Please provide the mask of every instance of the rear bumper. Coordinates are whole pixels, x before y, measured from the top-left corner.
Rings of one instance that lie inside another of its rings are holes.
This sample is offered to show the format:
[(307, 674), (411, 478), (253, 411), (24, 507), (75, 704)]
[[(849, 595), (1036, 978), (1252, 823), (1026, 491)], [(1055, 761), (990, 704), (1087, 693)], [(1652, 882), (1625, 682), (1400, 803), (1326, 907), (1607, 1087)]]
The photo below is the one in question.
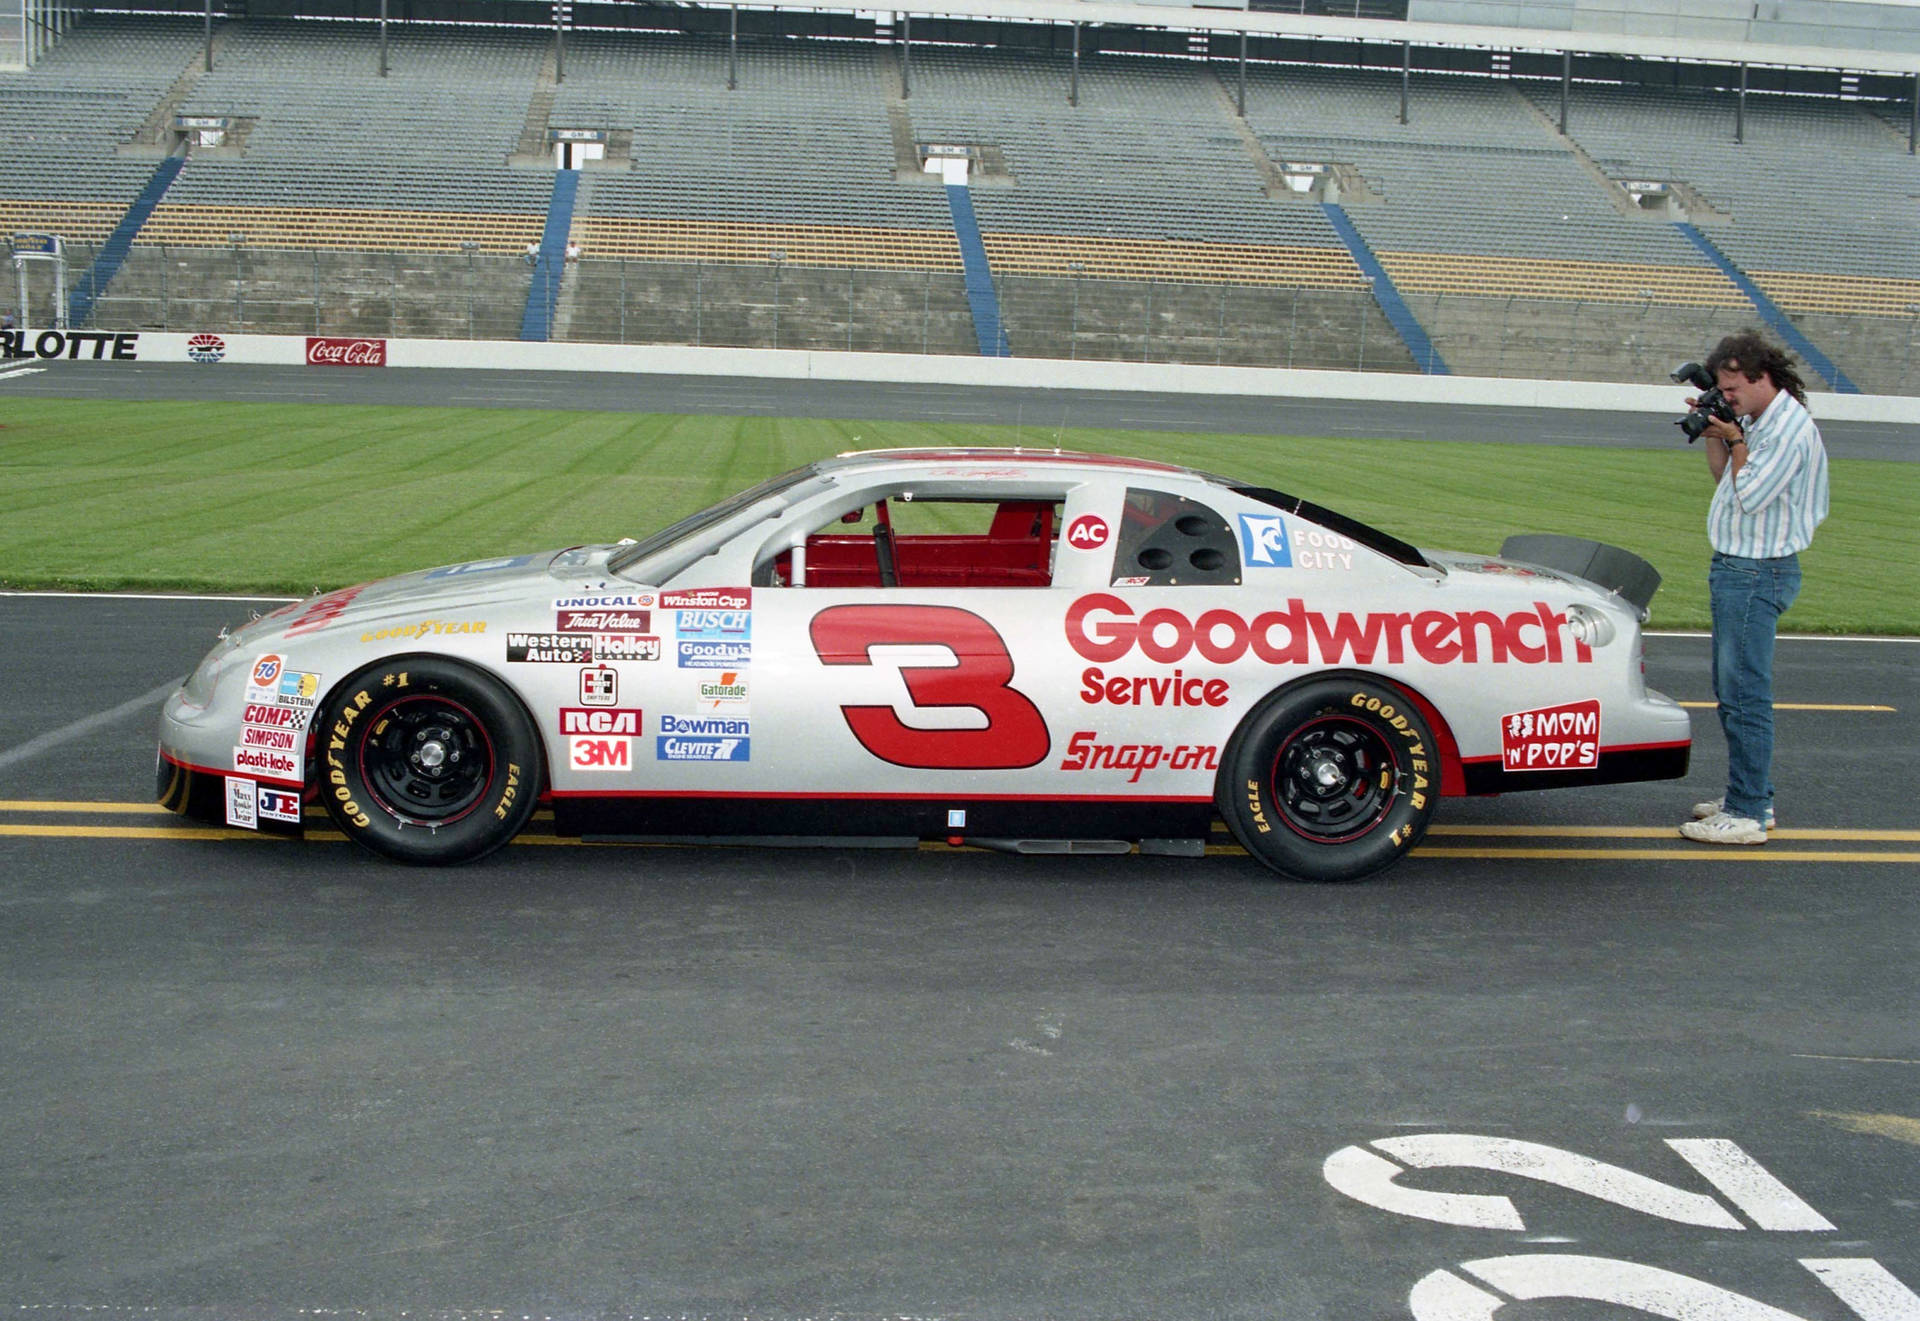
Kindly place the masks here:
[(1470, 795), (1493, 795), (1512, 792), (1681, 778), (1687, 774), (1690, 761), (1691, 739), (1675, 742), (1603, 749), (1594, 768), (1573, 770), (1546, 770), (1511, 772), (1504, 769), (1500, 756), (1463, 761), (1464, 791)]

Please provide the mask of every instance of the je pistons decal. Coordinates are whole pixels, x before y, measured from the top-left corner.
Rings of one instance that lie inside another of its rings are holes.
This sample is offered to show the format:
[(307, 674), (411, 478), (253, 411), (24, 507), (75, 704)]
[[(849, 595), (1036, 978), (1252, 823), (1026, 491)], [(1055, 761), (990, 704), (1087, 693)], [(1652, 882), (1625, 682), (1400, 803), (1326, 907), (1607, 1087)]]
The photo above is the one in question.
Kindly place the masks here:
[(506, 656), (507, 662), (523, 662), (585, 664), (595, 661), (593, 636), (585, 634), (553, 633), (511, 633), (507, 634)]
[(1596, 698), (1584, 701), (1506, 715), (1502, 719), (1502, 768), (1507, 771), (1595, 769), (1599, 764), (1600, 703)]

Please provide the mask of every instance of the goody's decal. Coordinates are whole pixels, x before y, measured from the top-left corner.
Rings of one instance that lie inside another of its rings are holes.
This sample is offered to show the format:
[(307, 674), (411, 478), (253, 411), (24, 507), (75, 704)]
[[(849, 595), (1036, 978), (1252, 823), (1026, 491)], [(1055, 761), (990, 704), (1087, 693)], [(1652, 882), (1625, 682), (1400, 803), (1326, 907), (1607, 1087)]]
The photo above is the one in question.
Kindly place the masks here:
[(1596, 698), (1585, 701), (1509, 714), (1502, 717), (1502, 768), (1507, 771), (1595, 769), (1599, 764), (1600, 744), (1600, 703)]
[(427, 571), (426, 579), (443, 579), (449, 577), (500, 571), (525, 566), (533, 562), (536, 556), (529, 554), (445, 566)]
[(752, 645), (748, 642), (720, 641), (684, 641), (678, 643), (678, 667), (683, 668), (734, 669), (750, 663)]
[(1243, 562), (1250, 567), (1292, 567), (1292, 559), (1285, 519), (1280, 515), (1254, 515), (1243, 513), (1237, 515)]
[(748, 641), (751, 636), (751, 613), (743, 610), (701, 609), (681, 609), (676, 614), (676, 636), (681, 639), (707, 639), (737, 641)]

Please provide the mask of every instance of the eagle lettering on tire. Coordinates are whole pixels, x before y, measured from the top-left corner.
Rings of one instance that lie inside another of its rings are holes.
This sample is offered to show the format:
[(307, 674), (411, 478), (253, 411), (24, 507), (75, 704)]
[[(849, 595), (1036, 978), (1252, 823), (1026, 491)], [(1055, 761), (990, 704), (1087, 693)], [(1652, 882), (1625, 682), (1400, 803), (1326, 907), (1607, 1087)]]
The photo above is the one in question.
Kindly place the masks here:
[(499, 680), (452, 660), (417, 656), (393, 659), (359, 672), (330, 696), (316, 721), (319, 793), (332, 820), (347, 836), (386, 856), (414, 864), (475, 861), (510, 841), (531, 816), (539, 792), (541, 760), (537, 730), (517, 699)]
[(1438, 796), (1438, 762), (1429, 728), (1405, 695), (1388, 685), (1361, 678), (1328, 677), (1299, 684), (1271, 695), (1251, 712), (1228, 744), (1215, 797), (1234, 836), (1260, 861), (1286, 876), (1309, 881), (1352, 881), (1382, 869), (1410, 850), (1426, 833)]

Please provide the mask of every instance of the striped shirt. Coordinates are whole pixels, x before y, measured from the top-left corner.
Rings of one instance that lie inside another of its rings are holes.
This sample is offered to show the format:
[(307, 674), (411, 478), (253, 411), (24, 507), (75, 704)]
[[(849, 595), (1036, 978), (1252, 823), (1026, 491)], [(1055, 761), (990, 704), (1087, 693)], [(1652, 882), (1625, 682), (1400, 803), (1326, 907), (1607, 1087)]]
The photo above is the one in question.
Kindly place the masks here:
[(1760, 560), (1781, 557), (1806, 549), (1829, 510), (1828, 464), (1819, 431), (1805, 407), (1782, 389), (1757, 420), (1746, 421), (1747, 460), (1736, 475), (1730, 459), (1713, 496), (1708, 513), (1709, 540), (1715, 552)]

